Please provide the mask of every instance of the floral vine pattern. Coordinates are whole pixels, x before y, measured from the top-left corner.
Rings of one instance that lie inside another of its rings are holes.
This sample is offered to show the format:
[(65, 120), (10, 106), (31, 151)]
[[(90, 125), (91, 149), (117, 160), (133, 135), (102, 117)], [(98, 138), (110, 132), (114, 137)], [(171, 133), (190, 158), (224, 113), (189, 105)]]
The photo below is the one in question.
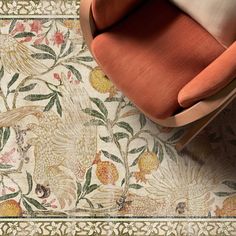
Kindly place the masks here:
[[(236, 217), (236, 186), (235, 165), (236, 141), (235, 137), (236, 129), (234, 122), (236, 115), (233, 103), (181, 153), (175, 152), (174, 145), (185, 132), (185, 128), (173, 129), (158, 126), (141, 114), (129, 100), (121, 94), (96, 64), (87, 49), (82, 37), (79, 18), (60, 18), (6, 19), (0, 20), (0, 198), (0, 217), (16, 217), (20, 219), (2, 223), (1, 227), (2, 233), (16, 235), (19, 231), (45, 235), (75, 235), (78, 230), (88, 235), (134, 235), (141, 232), (146, 235), (211, 235), (223, 233), (230, 235), (235, 232), (235, 221), (221, 221), (218, 217)], [(28, 6), (22, 1), (2, 1), (8, 14), (22, 14), (22, 7), (36, 6), (43, 11), (47, 9), (45, 1), (29, 1)], [(74, 222), (66, 221), (50, 221), (50, 229), (44, 226), (45, 221), (30, 222), (26, 223), (19, 220), (23, 217), (42, 218), (58, 217), (64, 219), (75, 217)], [(86, 220), (78, 223), (76, 219), (85, 219), (89, 217), (122, 217), (128, 219), (124, 222), (117, 220), (107, 222)], [(66, 0), (55, 3), (48, 1), (48, 6), (60, 6), (54, 14), (74, 14), (62, 9), (68, 9)], [(198, 217), (199, 221), (186, 222), (178, 221), (176, 217)], [(163, 220), (149, 221), (150, 217), (162, 217)], [(77, 6), (73, 8), (78, 10), (79, 2), (71, 2)], [(136, 217), (148, 217), (137, 222)], [(15, 7), (16, 13), (11, 11), (9, 7)], [(165, 221), (166, 216), (170, 221)]]
[[(156, 126), (155, 131), (144, 128), (148, 122), (144, 115), (140, 114), (134, 106), (121, 94), (116, 89), (99, 68), (95, 66), (92, 58), (88, 53), (83, 43), (78, 20), (15, 20), (2, 20), (1, 69), (1, 95), (3, 106), (2, 112), (0, 116), (2, 141), (1, 148), (3, 155), (1, 159), (3, 194), (0, 200), (17, 199), (17, 200), (4, 203), (9, 204), (21, 214), (35, 215), (39, 214), (46, 215), (45, 210), (61, 215), (55, 209), (74, 211), (99, 213), (103, 214), (108, 211), (115, 212), (123, 210), (128, 203), (126, 199), (130, 189), (141, 190), (147, 182), (146, 176), (159, 167), (164, 157), (164, 152), (169, 153), (172, 160), (176, 162), (176, 154), (171, 145), (181, 134), (182, 130), (167, 139), (162, 139), (159, 135), (161, 128)], [(93, 203), (90, 197), (95, 190), (101, 191), (104, 186), (119, 186), (120, 195), (113, 205), (105, 207), (102, 203)], [(34, 158), (33, 173), (26, 171), (25, 176), (28, 183), (28, 189), (25, 193), (20, 185), (11, 178), (11, 173), (22, 173), (25, 167), (32, 162)], [(95, 92), (105, 95), (105, 99), (89, 96), (85, 86), (91, 86)], [(135, 127), (126, 121), (129, 117), (136, 117), (140, 124)], [(89, 79), (85, 82), (80, 69), (81, 67), (88, 73)], [(14, 140), (17, 144), (12, 149), (8, 150), (6, 145)], [(115, 150), (108, 150), (102, 144), (112, 144)], [(6, 186), (5, 181), (11, 181), (15, 188)], [(109, 112), (109, 105), (115, 108), (114, 115)], [(137, 147), (133, 144), (137, 139), (141, 142)], [(36, 121), (32, 123), (27, 122), (34, 117)], [(29, 157), (29, 152), (33, 152), (34, 157)], [(99, 140), (97, 140), (97, 132), (99, 132)], [(17, 161), (12, 159), (18, 155)], [(16, 60), (13, 65), (10, 60)], [(98, 179), (94, 182), (92, 176)], [(124, 176), (120, 171), (123, 169)]]

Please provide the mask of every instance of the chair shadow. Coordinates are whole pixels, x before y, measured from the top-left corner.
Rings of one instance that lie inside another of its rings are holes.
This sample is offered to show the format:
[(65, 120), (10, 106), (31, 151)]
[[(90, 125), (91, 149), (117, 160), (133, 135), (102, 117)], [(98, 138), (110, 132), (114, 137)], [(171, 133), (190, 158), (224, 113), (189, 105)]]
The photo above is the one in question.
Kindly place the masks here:
[[(201, 165), (205, 165), (207, 167), (207, 171), (211, 172), (215, 172), (217, 167), (217, 175), (222, 176), (221, 183), (218, 183), (218, 185), (223, 184), (227, 181), (230, 181), (235, 184), (235, 188), (226, 188), (227, 192), (231, 192), (236, 190), (236, 174), (235, 170), (236, 166), (236, 107), (236, 101), (234, 101), (215, 118), (216, 119), (198, 135), (187, 147), (183, 153), (187, 155), (191, 159)], [(221, 187), (218, 188), (221, 190)]]

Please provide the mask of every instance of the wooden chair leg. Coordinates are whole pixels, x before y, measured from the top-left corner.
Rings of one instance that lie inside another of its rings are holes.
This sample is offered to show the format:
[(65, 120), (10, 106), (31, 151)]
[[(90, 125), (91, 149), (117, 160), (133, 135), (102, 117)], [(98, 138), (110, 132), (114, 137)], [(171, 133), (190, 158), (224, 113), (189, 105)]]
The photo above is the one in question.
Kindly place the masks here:
[(181, 152), (189, 142), (207, 126), (222, 110), (230, 103), (234, 100), (235, 96), (234, 94), (230, 99), (229, 99), (219, 108), (215, 111), (211, 113), (205, 117), (193, 123), (192, 127), (190, 127), (180, 140), (176, 143), (175, 148), (178, 151), (176, 152)]
[(211, 114), (198, 121), (195, 122), (186, 132), (181, 138), (175, 145), (175, 149), (179, 152), (181, 152), (190, 141), (198, 134), (213, 120), (218, 113), (214, 112)]

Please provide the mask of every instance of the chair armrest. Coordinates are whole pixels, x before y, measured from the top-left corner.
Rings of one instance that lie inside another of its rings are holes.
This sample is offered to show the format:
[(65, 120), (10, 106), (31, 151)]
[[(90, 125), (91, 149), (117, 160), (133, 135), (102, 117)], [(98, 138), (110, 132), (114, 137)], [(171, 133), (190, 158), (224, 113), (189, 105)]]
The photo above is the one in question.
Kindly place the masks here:
[(191, 107), (184, 110), (175, 115), (163, 120), (159, 119), (151, 118), (153, 121), (163, 126), (170, 127), (179, 127), (184, 126), (201, 119), (211, 113), (220, 111), (236, 98), (236, 79), (234, 79), (234, 80), (222, 89), (222, 90), (210, 97), (197, 103)]
[(178, 101), (181, 106), (185, 108), (191, 106), (197, 102), (210, 96), (216, 93), (222, 89), (233, 80), (236, 76), (236, 41), (223, 53), (209, 65), (200, 73), (193, 79), (183, 87), (180, 91), (178, 95)]

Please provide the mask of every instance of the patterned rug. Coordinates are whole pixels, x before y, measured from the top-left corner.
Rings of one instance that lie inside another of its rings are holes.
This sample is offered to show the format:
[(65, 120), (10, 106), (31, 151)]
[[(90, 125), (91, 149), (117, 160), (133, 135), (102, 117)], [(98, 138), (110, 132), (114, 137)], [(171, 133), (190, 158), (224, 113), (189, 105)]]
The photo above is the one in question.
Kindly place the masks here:
[(136, 109), (131, 102), (118, 91), (104, 75), (91, 56), (84, 43), (81, 33), (79, 17), (79, 0), (1, 0), (0, 8), (0, 151), (0, 235), (190, 235), (236, 235), (236, 168), (236, 115), (235, 102), (226, 109), (180, 154), (175, 151), (174, 144), (185, 133), (184, 129), (173, 129), (160, 127), (149, 120)]

